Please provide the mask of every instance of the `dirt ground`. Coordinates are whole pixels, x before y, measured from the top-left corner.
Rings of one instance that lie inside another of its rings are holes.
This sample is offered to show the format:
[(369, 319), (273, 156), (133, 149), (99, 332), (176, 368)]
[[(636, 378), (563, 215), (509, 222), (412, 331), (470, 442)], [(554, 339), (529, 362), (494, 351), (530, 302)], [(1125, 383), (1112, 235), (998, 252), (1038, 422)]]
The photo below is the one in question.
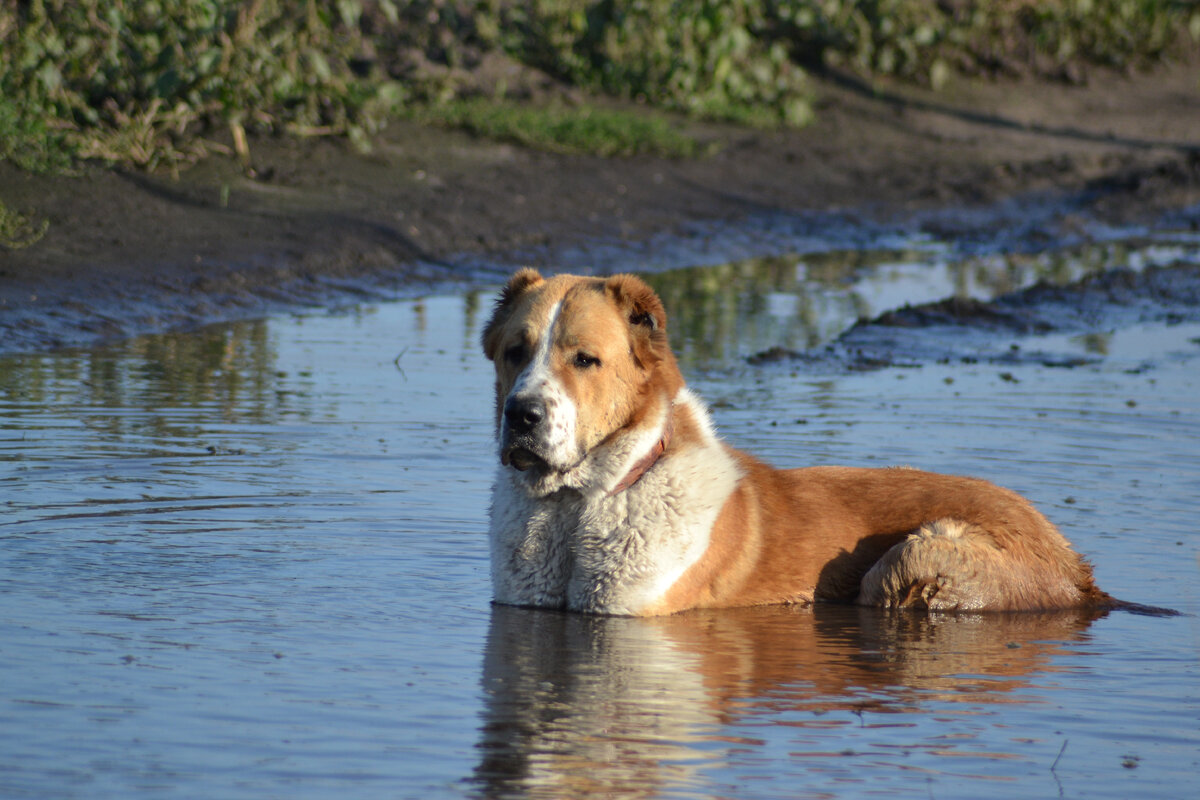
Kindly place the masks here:
[(503, 265), (516, 258), (552, 268), (556, 251), (591, 241), (638, 241), (698, 220), (734, 220), (754, 214), (845, 211), (864, 219), (893, 220), (924, 210), (991, 207), (1006, 199), (1046, 194), (1072, 198), (1070, 226), (1082, 215), (1104, 221), (1155, 222), (1165, 213), (1200, 205), (1200, 69), (1195, 61), (1136, 76), (1093, 74), (1087, 85), (959, 82), (938, 93), (833, 76), (820, 83), (817, 123), (801, 131), (770, 132), (692, 124), (696, 133), (722, 143), (718, 155), (686, 161), (641, 157), (610, 160), (539, 153), (406, 123), (391, 124), (370, 156), (356, 155), (335, 141), (253, 141), (254, 178), (245, 176), (232, 159), (213, 158), (176, 176), (91, 168), (69, 177), (32, 176), (0, 162), (0, 201), (50, 222), (46, 236), (32, 248), (0, 251), (0, 352), (44, 350), (252, 315), (295, 304), (325, 304), (383, 278), (413, 288), (471, 278), (460, 265), (473, 253)]

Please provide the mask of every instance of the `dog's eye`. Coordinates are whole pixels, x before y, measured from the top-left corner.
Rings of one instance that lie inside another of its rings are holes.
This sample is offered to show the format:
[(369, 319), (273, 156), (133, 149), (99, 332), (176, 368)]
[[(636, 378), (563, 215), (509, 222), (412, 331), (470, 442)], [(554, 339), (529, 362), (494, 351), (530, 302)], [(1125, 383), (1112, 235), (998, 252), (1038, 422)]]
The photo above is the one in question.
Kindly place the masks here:
[(574, 364), (577, 368), (584, 369), (599, 367), (601, 363), (599, 358), (590, 355), (582, 351), (575, 354)]
[(517, 344), (507, 348), (504, 352), (504, 357), (507, 362), (513, 365), (519, 365), (526, 359), (526, 347), (522, 344)]

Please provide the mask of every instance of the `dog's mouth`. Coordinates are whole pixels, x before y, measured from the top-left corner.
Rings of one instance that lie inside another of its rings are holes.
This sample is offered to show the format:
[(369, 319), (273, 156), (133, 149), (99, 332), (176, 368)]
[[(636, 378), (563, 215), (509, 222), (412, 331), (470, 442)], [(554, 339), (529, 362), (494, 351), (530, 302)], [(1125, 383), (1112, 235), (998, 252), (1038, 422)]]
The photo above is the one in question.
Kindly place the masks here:
[(521, 472), (534, 469), (540, 472), (549, 472), (549, 465), (545, 460), (529, 449), (519, 446), (512, 446), (504, 450), (501, 455), (501, 464), (511, 466)]

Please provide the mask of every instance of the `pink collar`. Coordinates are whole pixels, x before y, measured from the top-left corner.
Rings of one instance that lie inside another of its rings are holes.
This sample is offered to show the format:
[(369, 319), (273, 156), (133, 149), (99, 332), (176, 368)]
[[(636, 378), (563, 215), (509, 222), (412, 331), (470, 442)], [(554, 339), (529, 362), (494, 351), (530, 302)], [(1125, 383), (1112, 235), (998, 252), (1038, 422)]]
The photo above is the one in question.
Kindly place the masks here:
[(606, 496), (613, 496), (627, 489), (637, 482), (640, 478), (654, 466), (666, 450), (673, 432), (673, 425), (669, 417), (660, 438), (645, 456), (638, 460), (620, 482), (608, 492)]

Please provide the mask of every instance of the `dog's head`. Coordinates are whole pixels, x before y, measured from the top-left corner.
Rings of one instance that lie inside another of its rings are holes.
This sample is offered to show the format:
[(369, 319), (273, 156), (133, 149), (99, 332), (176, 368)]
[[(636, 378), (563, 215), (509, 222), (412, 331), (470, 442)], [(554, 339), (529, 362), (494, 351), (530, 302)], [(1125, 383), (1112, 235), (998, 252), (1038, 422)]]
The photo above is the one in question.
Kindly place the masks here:
[(625, 458), (624, 451), (607, 460), (600, 457), (606, 449), (619, 450), (618, 441), (662, 425), (670, 401), (683, 383), (666, 337), (666, 316), (662, 303), (651, 288), (633, 275), (618, 275), (607, 279), (562, 275), (546, 279), (533, 269), (517, 271), (502, 292), (482, 338), (484, 353), (494, 362), (496, 374), (496, 421), (501, 463), (523, 473), (526, 486), (539, 495), (566, 486), (584, 489), (589, 482), (608, 480)]

